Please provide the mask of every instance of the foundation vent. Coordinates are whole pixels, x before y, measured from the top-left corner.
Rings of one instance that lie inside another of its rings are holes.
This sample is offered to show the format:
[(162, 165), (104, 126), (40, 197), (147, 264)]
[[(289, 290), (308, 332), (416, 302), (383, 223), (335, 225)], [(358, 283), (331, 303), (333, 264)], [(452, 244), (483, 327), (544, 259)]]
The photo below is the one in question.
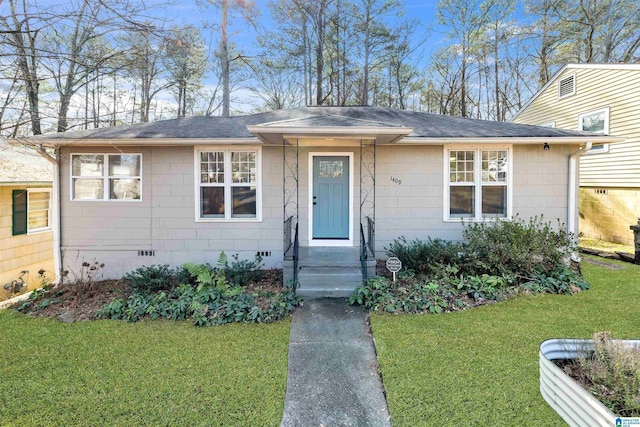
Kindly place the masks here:
[(150, 257), (155, 256), (155, 251), (153, 250), (138, 250), (138, 256), (141, 257)]
[(271, 251), (258, 251), (257, 253), (256, 251), (256, 256), (263, 257), (270, 257), (271, 255)]
[(595, 194), (600, 195), (606, 195), (607, 193), (607, 189), (599, 188), (594, 190)]

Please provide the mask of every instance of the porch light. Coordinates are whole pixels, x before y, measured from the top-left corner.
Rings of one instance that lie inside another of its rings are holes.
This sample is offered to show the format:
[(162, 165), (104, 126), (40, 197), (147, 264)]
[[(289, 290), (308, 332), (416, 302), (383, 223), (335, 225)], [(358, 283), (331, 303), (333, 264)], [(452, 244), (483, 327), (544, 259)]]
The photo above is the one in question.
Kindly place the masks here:
[(545, 141), (543, 148), (546, 151), (548, 151), (550, 148), (549, 144), (546, 142)]

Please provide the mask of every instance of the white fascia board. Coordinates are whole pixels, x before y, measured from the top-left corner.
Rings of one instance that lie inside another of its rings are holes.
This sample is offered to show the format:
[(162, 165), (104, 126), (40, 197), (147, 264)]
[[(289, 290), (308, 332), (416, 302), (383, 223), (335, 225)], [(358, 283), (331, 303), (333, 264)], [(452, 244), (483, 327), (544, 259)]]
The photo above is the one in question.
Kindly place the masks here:
[(582, 144), (588, 142), (596, 144), (624, 142), (625, 138), (603, 135), (604, 136), (556, 137), (509, 137), (467, 138), (463, 137), (447, 138), (433, 138), (407, 137), (392, 145), (410, 144), (413, 145), (434, 145), (453, 144), (457, 145), (464, 144), (504, 144), (523, 145), (541, 143), (547, 143), (550, 145), (575, 144)]
[(0, 186), (6, 187), (15, 186), (31, 186), (36, 187), (34, 186), (48, 188), (52, 187), (52, 181), (16, 181), (14, 182), (8, 181), (4, 182), (0, 182)]
[(257, 138), (122, 138), (120, 139), (61, 139), (47, 142), (53, 146), (181, 146), (204, 145), (260, 145), (263, 143)]

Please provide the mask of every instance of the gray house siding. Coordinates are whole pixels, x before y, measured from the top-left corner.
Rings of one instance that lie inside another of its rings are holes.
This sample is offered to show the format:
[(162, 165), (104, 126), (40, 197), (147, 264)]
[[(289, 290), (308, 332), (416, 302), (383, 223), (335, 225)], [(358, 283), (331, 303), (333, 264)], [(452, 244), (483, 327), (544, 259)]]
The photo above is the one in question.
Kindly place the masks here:
[[(71, 274), (79, 274), (81, 262), (96, 260), (105, 264), (106, 277), (117, 277), (141, 265), (160, 264), (180, 265), (186, 262), (216, 262), (222, 249), (230, 256), (237, 253), (244, 258), (253, 259), (257, 251), (272, 252), (264, 261), (268, 267), (282, 267), (282, 153), (280, 148), (266, 148), (262, 150), (262, 220), (258, 222), (195, 222), (194, 147), (188, 147), (128, 147), (115, 150), (101, 147), (63, 148), (61, 152), (61, 225), (63, 230), (61, 242), (64, 268), (69, 268)], [(121, 152), (142, 153), (142, 200), (122, 202), (114, 201), (70, 201), (70, 157), (72, 153), (93, 153), (116, 153)], [(139, 250), (155, 250), (155, 256), (138, 256)]]
[[(230, 256), (237, 253), (242, 258), (253, 259), (257, 251), (271, 252), (263, 259), (267, 267), (283, 267), (283, 167), (282, 148), (278, 146), (261, 147), (262, 221), (244, 222), (196, 222), (195, 214), (194, 146), (177, 147), (129, 147), (121, 148), (89, 147), (65, 147), (61, 149), (61, 206), (63, 267), (78, 275), (82, 262), (96, 260), (105, 264), (105, 277), (120, 277), (127, 272), (142, 265), (159, 264), (179, 265), (186, 262), (204, 262), (215, 263), (222, 249)], [(384, 257), (384, 247), (399, 236), (424, 239), (428, 237), (459, 240), (463, 230), (460, 222), (443, 221), (444, 183), (444, 150), (442, 145), (380, 145), (376, 153), (376, 250), (378, 256)], [(550, 151), (543, 151), (541, 144), (513, 146), (513, 213), (525, 219), (542, 213), (547, 220), (567, 222), (568, 157), (578, 146), (554, 145)], [(108, 201), (70, 201), (70, 157), (72, 153), (116, 153), (121, 152), (142, 153), (142, 200), (126, 202)], [(309, 244), (309, 152), (353, 153), (353, 245), (359, 245), (359, 218), (360, 190), (359, 186), (360, 148), (354, 144), (347, 147), (315, 147), (301, 146), (299, 150), (299, 206), (300, 242), (303, 247)], [(139, 256), (138, 251), (155, 251), (155, 256)]]

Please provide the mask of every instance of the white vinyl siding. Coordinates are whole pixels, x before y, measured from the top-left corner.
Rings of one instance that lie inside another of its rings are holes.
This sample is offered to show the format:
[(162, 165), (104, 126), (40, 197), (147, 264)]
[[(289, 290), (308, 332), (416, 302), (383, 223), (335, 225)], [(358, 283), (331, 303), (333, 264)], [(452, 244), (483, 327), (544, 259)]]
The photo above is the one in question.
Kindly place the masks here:
[(538, 124), (554, 120), (558, 129), (579, 130), (579, 115), (607, 107), (609, 111), (608, 134), (626, 139), (625, 141), (600, 148), (595, 146), (592, 154), (583, 156), (580, 161), (580, 185), (586, 187), (608, 187), (635, 188), (640, 187), (640, 102), (640, 66), (635, 69), (608, 69), (605, 64), (600, 68), (567, 68), (559, 80), (575, 73), (578, 84), (576, 95), (558, 100), (555, 84), (551, 85), (536, 98), (514, 121), (515, 123)]
[(561, 98), (567, 97), (576, 94), (576, 74), (571, 75), (558, 80), (558, 97)]

